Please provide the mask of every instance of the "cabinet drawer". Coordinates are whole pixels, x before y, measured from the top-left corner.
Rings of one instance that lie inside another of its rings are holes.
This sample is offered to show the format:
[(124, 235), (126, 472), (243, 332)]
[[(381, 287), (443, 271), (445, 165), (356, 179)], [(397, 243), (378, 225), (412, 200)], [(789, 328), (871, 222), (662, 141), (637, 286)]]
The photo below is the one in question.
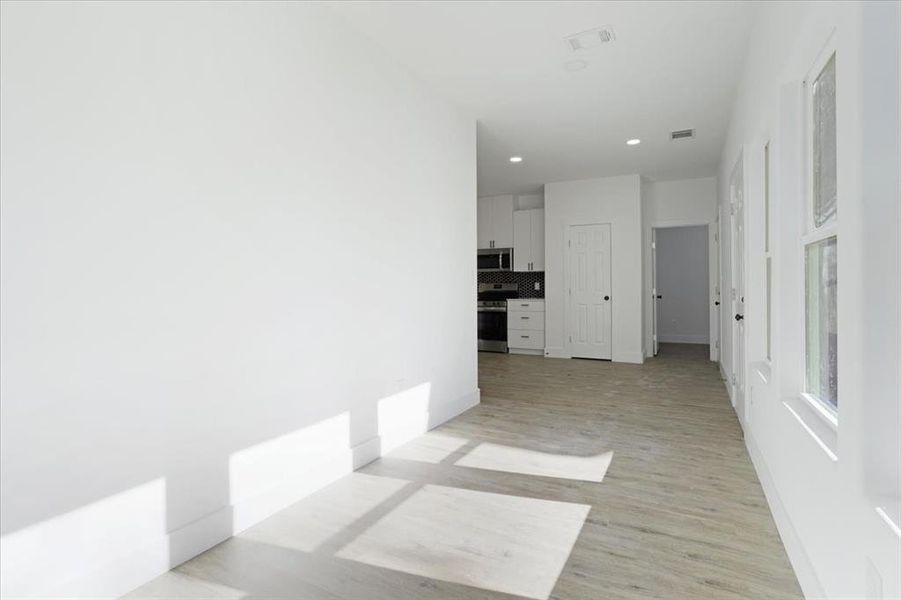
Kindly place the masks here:
[(508, 332), (508, 347), (512, 348), (531, 349), (544, 349), (544, 332), (527, 330), (510, 329)]
[(545, 317), (544, 312), (534, 312), (516, 310), (507, 312), (508, 318), (507, 317), (508, 329), (513, 329), (537, 331), (544, 331), (545, 327)]
[(517, 311), (542, 312), (545, 310), (544, 299), (512, 299), (507, 301), (508, 311)]

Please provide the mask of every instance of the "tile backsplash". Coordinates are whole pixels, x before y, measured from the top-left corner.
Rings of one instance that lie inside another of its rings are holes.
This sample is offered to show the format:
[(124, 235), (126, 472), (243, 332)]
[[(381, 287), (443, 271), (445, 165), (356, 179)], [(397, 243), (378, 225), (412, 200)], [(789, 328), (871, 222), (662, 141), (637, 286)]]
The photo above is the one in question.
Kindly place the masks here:
[[(524, 298), (544, 298), (544, 288), (545, 272), (540, 272), (491, 271), (493, 272), (477, 272), (477, 279), (478, 283), (516, 283), (519, 287), (519, 297)], [(539, 290), (534, 289), (537, 282), (539, 286)]]

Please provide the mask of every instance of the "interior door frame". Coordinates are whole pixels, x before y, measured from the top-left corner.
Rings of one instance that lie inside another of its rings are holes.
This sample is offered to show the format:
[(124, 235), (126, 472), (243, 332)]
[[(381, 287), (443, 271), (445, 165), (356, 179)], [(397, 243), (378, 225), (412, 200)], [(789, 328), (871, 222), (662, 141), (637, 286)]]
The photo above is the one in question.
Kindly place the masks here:
[(613, 281), (613, 227), (611, 222), (565, 222), (563, 226), (564, 256), (564, 290), (563, 314), (564, 320), (564, 347), (569, 358), (573, 358), (573, 345), (571, 341), (572, 328), (571, 317), (571, 298), (567, 292), (571, 287), (572, 278), (571, 267), (571, 250), (567, 242), (571, 239), (570, 236), (572, 227), (585, 226), (605, 225), (609, 227), (610, 245), (610, 294), (611, 298), (610, 307), (611, 314), (610, 323), (610, 359), (598, 359), (613, 361), (614, 351), (613, 329), (614, 325), (613, 314), (613, 303), (616, 299)]
[[(744, 321), (738, 321), (733, 315), (744, 314), (746, 310), (744, 297), (747, 265), (746, 255), (747, 249), (747, 229), (745, 225), (745, 217), (747, 190), (745, 174), (747, 170), (744, 161), (745, 152), (742, 147), (730, 173), (728, 185), (730, 240), (730, 305), (729, 320), (732, 330), (731, 380), (729, 384), (732, 391), (733, 406), (743, 429), (745, 424), (747, 405), (745, 392), (747, 375), (745, 355), (746, 351)], [(736, 190), (741, 190), (740, 211), (736, 208)], [(741, 239), (740, 245), (737, 233), (740, 227)]]
[[(656, 230), (681, 227), (706, 227), (708, 231), (708, 290), (709, 312), (708, 318), (710, 322), (709, 335), (710, 361), (717, 361), (719, 357), (720, 334), (719, 321), (719, 306), (715, 303), (720, 301), (719, 296), (719, 262), (718, 229), (719, 219), (715, 214), (712, 220), (674, 220), (654, 221), (649, 224), (650, 229), (651, 277), (651, 303), (650, 308), (652, 312), (652, 336), (651, 340), (653, 356), (657, 353), (657, 343), (654, 337), (657, 333), (656, 314), (656, 247)], [(717, 327), (713, 326), (713, 319), (717, 319)], [(710, 244), (711, 238), (716, 243)]]
[(657, 227), (652, 227), (651, 230), (651, 316), (651, 336), (652, 356), (656, 356), (659, 352), (659, 320), (657, 280), (657, 270), (656, 235)]

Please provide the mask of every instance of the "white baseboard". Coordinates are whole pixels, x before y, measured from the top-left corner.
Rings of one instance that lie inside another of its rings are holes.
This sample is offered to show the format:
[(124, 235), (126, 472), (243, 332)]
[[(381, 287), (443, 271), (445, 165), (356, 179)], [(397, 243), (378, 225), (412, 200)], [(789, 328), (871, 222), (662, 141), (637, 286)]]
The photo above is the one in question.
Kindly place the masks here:
[(660, 343), (675, 343), (698, 344), (709, 344), (710, 340), (708, 335), (692, 335), (670, 334), (660, 334), (659, 339)]
[(509, 348), (508, 351), (509, 354), (525, 355), (533, 355), (542, 356), (545, 354), (544, 350), (538, 349), (527, 349), (513, 348)]
[(615, 362), (635, 364), (643, 364), (645, 356), (643, 352), (615, 352), (612, 359)]
[(752, 434), (748, 431), (745, 435), (745, 443), (759, 479), (782, 541), (805, 598), (812, 599), (819, 599), (827, 597), (815, 572), (812, 564), (806, 552), (778, 493), (775, 482), (770, 473), (762, 454), (757, 446)]
[[(74, 572), (56, 573), (42, 560), (45, 547), (64, 536), (66, 545), (78, 544), (71, 533), (74, 528), (57, 526), (52, 520), (2, 538), (3, 556), (0, 595), (3, 599), (47, 598), (117, 598), (182, 563), (267, 518), (381, 456), (383, 444), (378, 435), (357, 445), (317, 457), (315, 463), (288, 481), (220, 509), (166, 534), (132, 540), (123, 548), (121, 544), (108, 550), (94, 549), (96, 558)], [(451, 401), (432, 406), (422, 422), (432, 429), (480, 403), (480, 389)], [(410, 437), (422, 434), (422, 429)]]
[[(638, 352), (623, 352), (615, 353), (611, 360), (614, 362), (637, 364), (643, 364), (645, 357), (643, 351)], [(552, 358), (572, 359), (573, 357), (569, 351), (563, 347), (547, 347), (545, 350), (545, 357)]]
[(561, 358), (568, 359), (572, 358), (572, 357), (568, 350), (564, 347), (545, 347), (545, 356), (551, 358)]

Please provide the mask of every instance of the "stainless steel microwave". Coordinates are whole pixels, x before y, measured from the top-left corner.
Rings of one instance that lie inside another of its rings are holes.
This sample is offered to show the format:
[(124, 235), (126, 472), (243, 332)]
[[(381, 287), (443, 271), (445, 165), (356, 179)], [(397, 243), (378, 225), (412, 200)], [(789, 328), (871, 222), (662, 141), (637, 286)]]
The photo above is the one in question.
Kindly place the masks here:
[(478, 250), (477, 257), (477, 269), (479, 272), (502, 271), (512, 271), (512, 254), (513, 250), (510, 248), (486, 249)]

